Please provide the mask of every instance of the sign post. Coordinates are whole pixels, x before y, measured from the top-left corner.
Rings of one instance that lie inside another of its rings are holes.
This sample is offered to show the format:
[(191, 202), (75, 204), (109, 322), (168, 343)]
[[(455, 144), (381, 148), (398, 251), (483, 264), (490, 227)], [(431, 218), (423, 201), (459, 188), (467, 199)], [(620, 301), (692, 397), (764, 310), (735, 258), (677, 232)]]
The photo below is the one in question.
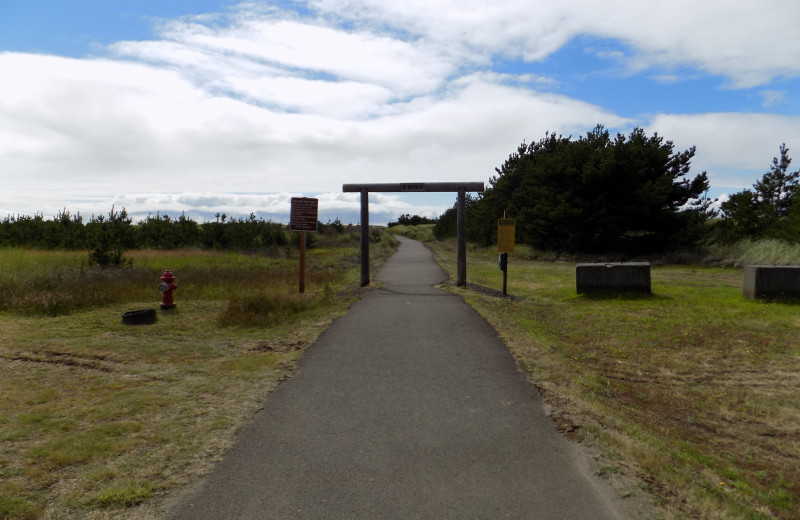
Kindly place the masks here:
[(508, 254), (514, 252), (515, 246), (515, 219), (505, 218), (505, 213), (503, 218), (498, 220), (498, 241), (499, 267), (503, 274), (503, 286), (502, 291), (503, 297), (507, 295)]
[(301, 198), (296, 197), (291, 199), (290, 222), (290, 231), (300, 231), (300, 254), (299, 277), (299, 293), (304, 293), (305, 287), (306, 240), (306, 232), (311, 231), (316, 232), (318, 219), (318, 199), (301, 197)]

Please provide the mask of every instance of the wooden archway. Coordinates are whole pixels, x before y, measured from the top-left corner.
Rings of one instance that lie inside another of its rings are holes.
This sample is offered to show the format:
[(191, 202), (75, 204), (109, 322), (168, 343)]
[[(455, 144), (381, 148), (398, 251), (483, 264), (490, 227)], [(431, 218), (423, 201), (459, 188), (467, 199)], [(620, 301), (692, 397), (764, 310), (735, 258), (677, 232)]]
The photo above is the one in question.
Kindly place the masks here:
[(481, 182), (436, 182), (432, 183), (383, 183), (361, 184), (343, 184), (343, 192), (361, 192), (361, 287), (369, 285), (369, 207), (368, 196), (370, 192), (457, 192), (458, 196), (457, 203), (457, 274), (456, 285), (461, 286), (466, 286), (466, 192), (483, 192), (485, 185)]

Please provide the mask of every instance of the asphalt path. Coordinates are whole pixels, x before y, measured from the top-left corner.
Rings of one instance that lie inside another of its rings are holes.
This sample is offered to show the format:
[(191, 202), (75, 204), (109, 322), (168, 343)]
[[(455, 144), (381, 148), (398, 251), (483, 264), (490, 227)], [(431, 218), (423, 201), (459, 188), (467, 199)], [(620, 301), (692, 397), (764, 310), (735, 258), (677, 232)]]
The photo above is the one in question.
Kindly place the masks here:
[(448, 278), (434, 261), (429, 250), (416, 241), (404, 240), (376, 277), (379, 287), (366, 290), (345, 316), (336, 320), (301, 359), (296, 375), (273, 391), (251, 424), (243, 429), (235, 446), (202, 482), (186, 493), (167, 515), (172, 519), (429, 519), (623, 519), (608, 491), (583, 469), (571, 444), (557, 433), (537, 394), (491, 326), (457, 296), (433, 286)]

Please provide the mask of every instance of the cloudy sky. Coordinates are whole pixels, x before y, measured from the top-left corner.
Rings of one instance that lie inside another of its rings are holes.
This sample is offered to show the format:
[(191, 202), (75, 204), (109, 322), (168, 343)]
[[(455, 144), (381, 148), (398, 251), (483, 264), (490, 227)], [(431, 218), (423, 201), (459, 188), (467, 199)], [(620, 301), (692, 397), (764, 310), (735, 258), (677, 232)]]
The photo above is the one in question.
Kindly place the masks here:
[[(86, 216), (125, 206), (132, 215), (185, 213), (202, 221), (217, 212), (287, 221), (291, 196), (319, 196), (321, 218), (358, 222), (358, 195), (340, 193), (342, 184), (366, 182), (486, 181), (520, 143), (538, 140), (548, 132), (577, 136), (602, 123), (613, 132), (628, 133), (636, 125), (673, 141), (679, 150), (696, 145), (693, 172), (708, 171), (714, 197), (747, 188), (766, 171), (783, 142), (800, 164), (800, 3), (796, 0), (572, 0), (568, 2), (537, 0), (281, 0), (275, 1), (169, 0), (0, 0), (0, 216), (41, 213), (48, 219), (63, 209)], [(436, 216), (455, 200), (452, 194), (372, 194), (372, 223), (386, 222), (406, 212)]]

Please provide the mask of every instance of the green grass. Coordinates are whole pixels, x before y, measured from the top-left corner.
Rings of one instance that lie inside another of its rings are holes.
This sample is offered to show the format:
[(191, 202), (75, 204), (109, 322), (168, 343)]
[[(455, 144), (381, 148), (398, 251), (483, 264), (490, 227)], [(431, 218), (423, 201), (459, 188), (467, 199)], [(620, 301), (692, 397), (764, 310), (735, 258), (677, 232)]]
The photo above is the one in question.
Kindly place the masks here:
[[(1, 249), (0, 257), (0, 310), (17, 314), (58, 316), (93, 307), (133, 301), (159, 300), (160, 294), (156, 288), (164, 269), (171, 269), (176, 276), (179, 287), (175, 294), (176, 299), (228, 299), (251, 290), (268, 290), (289, 294), (291, 287), (297, 287), (299, 277), (297, 252), (289, 251), (276, 257), (261, 254), (221, 253), (197, 250), (179, 251), (129, 251), (126, 256), (133, 261), (133, 267), (103, 269), (86, 265), (86, 252), (54, 252)], [(355, 267), (358, 261), (358, 244), (350, 241), (330, 247), (319, 247), (308, 251), (306, 279), (309, 287), (321, 289), (327, 285), (336, 284), (345, 272)], [(378, 259), (393, 247), (389, 241), (387, 247), (374, 252)]]
[(729, 245), (716, 245), (709, 247), (706, 253), (706, 261), (731, 266), (740, 266), (757, 264), (780, 265), (800, 265), (800, 244), (773, 239), (765, 239), (757, 240), (745, 239)]
[[(575, 263), (527, 261), (511, 254), (508, 278), (510, 298), (504, 299), (473, 289), (454, 289), (493, 324), (554, 410), (553, 417), (559, 429), (592, 437), (636, 470), (649, 489), (670, 505), (676, 518), (796, 518), (800, 503), (800, 306), (788, 303), (751, 301), (742, 296), (742, 272), (738, 269), (695, 266), (655, 266), (651, 269), (653, 296), (586, 297), (575, 294)], [(502, 281), (494, 250), (471, 250), (468, 256), (468, 283), (499, 289)], [(454, 277), (454, 244), (433, 243), (439, 262)]]
[(434, 224), (421, 224), (423, 225), (411, 226), (399, 225), (388, 228), (388, 232), (395, 235), (404, 236), (413, 239), (423, 241), (429, 241), (434, 239), (433, 232)]
[[(272, 389), (291, 374), (301, 353), (356, 296), (358, 284), (358, 251), (349, 236), (321, 238), (318, 248), (308, 250), (306, 293), (299, 295), (296, 251), (271, 256), (193, 251), (129, 251), (134, 268), (91, 270), (84, 264), (85, 253), (0, 250), (0, 286), (3, 296), (0, 323), (0, 519), (150, 518), (164, 514), (163, 503), (174, 491), (204, 475), (230, 446), (236, 431), (252, 417)], [(144, 326), (122, 325), (121, 314), (127, 310), (157, 307), (161, 297), (156, 287), (163, 269), (171, 268), (177, 277), (176, 310), (159, 313), (157, 323)], [(371, 251), (375, 267), (391, 249), (393, 240), (384, 237)]]
[[(55, 318), (0, 315), (2, 354), (0, 361), (1, 386), (5, 400), (4, 424), (0, 430), (5, 448), (0, 456), (0, 468), (11, 475), (0, 483), (0, 494), (20, 497), (60, 518), (80, 518), (95, 508), (126, 505), (187, 482), (224, 449), (230, 437), (274, 385), (290, 370), (300, 350), (282, 348), (281, 338), (290, 334), (302, 349), (324, 325), (324, 312), (297, 324), (298, 329), (220, 329), (215, 322), (227, 304), (223, 301), (182, 301), (177, 312), (161, 315), (157, 324), (145, 327), (126, 327), (119, 322), (120, 309), (103, 308)], [(128, 479), (147, 484), (130, 487)]]

